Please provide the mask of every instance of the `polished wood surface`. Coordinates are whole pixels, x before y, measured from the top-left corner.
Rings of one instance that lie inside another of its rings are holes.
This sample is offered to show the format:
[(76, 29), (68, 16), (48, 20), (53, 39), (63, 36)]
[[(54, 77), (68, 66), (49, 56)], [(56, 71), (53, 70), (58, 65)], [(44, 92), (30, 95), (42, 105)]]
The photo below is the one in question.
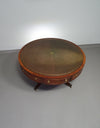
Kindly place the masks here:
[(37, 83), (42, 83), (55, 85), (57, 84), (66, 83), (76, 78), (81, 72), (85, 63), (85, 57), (84, 53), (80, 47), (69, 41), (64, 40), (60, 39), (52, 38), (43, 38), (45, 39), (41, 39), (33, 41), (29, 43), (22, 48), (19, 53), (19, 62), (23, 71), (27, 76), (33, 80), (39, 82)]

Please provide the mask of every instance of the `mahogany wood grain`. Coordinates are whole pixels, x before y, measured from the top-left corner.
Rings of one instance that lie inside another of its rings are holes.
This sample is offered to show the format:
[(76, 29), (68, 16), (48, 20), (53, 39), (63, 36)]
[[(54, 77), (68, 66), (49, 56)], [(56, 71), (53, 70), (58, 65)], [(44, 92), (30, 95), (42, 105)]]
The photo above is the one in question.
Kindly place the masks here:
[(84, 53), (80, 47), (73, 43), (69, 41), (61, 39), (51, 38), (43, 38), (45, 39), (41, 39), (33, 41), (25, 45), (20, 51), (18, 57), (19, 63), (21, 67), (21, 68), (25, 75), (34, 81), (38, 82), (39, 83), (43, 83), (49, 85), (56, 85), (60, 84), (67, 83), (73, 80), (80, 75), (81, 72), (84, 66), (86, 58)]

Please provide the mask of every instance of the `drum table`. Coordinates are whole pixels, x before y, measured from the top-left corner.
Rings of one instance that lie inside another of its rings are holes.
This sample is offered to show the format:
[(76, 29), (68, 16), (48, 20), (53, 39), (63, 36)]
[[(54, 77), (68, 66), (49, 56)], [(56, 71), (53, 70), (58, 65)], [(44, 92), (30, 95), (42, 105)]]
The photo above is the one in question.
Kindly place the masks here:
[(19, 63), (21, 67), (21, 68), (25, 75), (34, 81), (38, 82), (34, 89), (36, 90), (41, 84), (42, 83), (48, 85), (55, 85), (62, 84), (64, 83), (70, 87), (72, 86), (70, 83), (70, 81), (74, 80), (81, 72), (85, 63), (85, 55), (81, 48), (73, 43), (69, 41), (61, 39), (51, 38), (42, 38), (44, 39), (39, 39), (31, 42), (25, 45), (20, 51), (18, 57)]

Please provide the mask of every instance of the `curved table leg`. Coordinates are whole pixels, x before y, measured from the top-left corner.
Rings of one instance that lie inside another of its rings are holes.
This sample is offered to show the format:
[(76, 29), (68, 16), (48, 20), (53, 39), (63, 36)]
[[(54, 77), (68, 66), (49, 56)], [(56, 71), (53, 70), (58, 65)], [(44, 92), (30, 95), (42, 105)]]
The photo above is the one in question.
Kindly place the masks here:
[(65, 84), (71, 88), (72, 87), (72, 83), (71, 85), (69, 82), (65, 83)]
[(37, 84), (34, 88), (34, 90), (36, 90), (40, 87), (41, 83), (37, 83)]
[[(34, 88), (34, 90), (36, 90), (40, 87), (41, 83), (37, 83), (37, 84)], [(69, 82), (65, 83), (65, 84), (71, 88), (72, 87), (72, 83), (71, 85)]]

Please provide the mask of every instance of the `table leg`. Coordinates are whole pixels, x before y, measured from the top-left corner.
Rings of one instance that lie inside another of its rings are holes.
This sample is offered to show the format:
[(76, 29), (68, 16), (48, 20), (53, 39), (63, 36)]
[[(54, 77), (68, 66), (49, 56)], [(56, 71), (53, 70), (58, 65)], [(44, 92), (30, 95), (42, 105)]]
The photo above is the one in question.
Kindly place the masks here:
[(40, 87), (41, 83), (37, 83), (37, 84), (34, 88), (34, 90), (36, 90)]
[(65, 84), (71, 88), (72, 87), (72, 83), (71, 85), (69, 82), (65, 83)]

